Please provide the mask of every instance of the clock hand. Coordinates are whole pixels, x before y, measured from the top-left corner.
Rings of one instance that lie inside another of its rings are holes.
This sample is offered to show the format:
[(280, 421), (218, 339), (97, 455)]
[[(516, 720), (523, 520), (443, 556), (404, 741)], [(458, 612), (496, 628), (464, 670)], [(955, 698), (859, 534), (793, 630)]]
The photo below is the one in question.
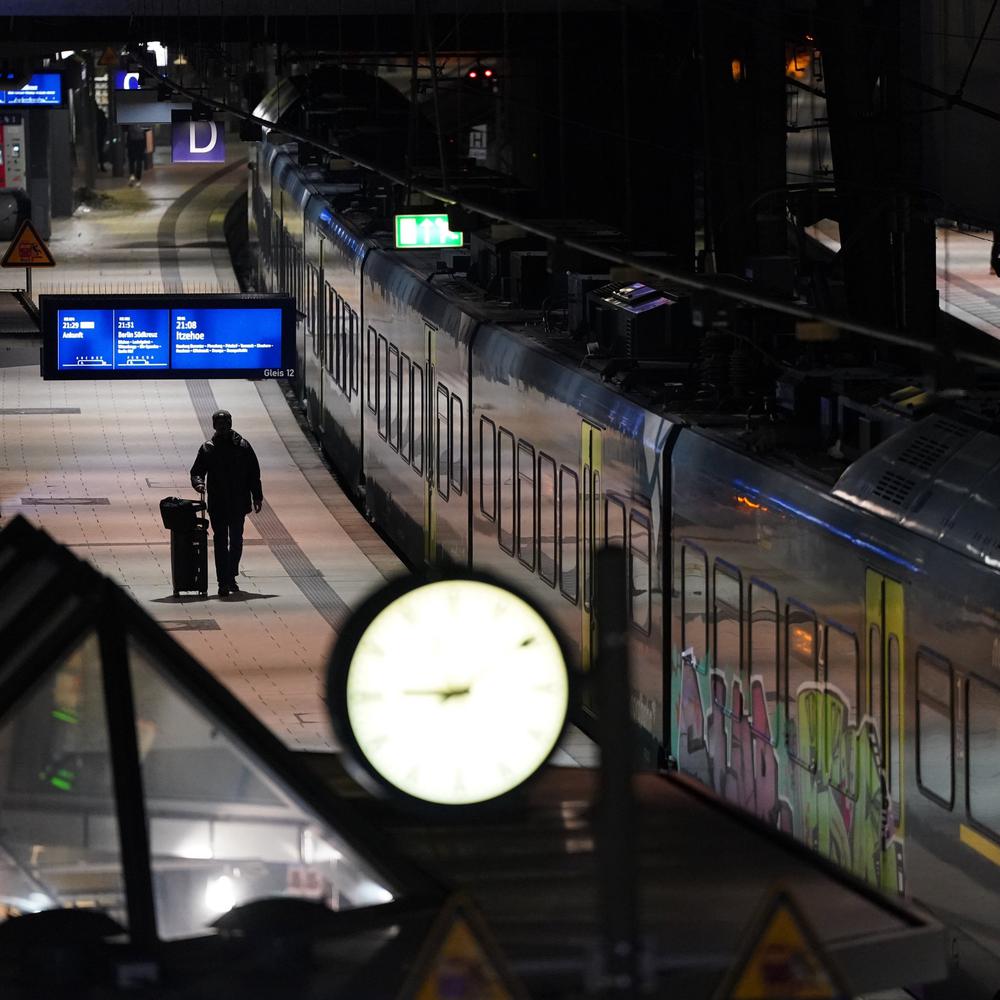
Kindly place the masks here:
[(406, 696), (438, 696), (444, 701), (449, 698), (469, 694), (471, 690), (471, 686), (466, 686), (459, 688), (435, 689), (408, 689), (401, 692)]

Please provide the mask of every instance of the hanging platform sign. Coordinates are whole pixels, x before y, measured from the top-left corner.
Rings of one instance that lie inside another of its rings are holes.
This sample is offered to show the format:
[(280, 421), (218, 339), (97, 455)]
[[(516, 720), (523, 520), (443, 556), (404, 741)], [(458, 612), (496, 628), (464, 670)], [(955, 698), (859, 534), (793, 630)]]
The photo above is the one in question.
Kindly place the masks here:
[(24, 219), (15, 234), (3, 257), (0, 261), (0, 267), (55, 267), (55, 261), (46, 244), (29, 219)]
[(213, 121), (191, 121), (174, 122), (172, 129), (172, 163), (225, 163), (225, 143), (222, 123)]
[(432, 215), (395, 215), (395, 245), (397, 249), (417, 249), (459, 247), (463, 245), (463, 232), (451, 232), (447, 213)]
[(277, 378), (292, 376), (295, 322), (294, 299), (281, 296), (229, 294), (156, 295), (41, 295), (42, 378), (49, 379)]
[[(0, 74), (0, 105), (66, 107), (66, 94), (61, 73), (55, 72), (32, 74), (27, 83), (12, 89), (6, 89), (4, 77)], [(8, 74), (8, 79), (13, 81), (13, 74)]]

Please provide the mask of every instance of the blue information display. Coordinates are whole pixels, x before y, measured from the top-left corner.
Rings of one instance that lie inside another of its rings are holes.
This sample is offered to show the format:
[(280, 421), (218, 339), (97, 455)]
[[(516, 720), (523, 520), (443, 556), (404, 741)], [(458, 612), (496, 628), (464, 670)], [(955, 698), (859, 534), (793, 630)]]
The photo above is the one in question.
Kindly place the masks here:
[(68, 296), (42, 296), (43, 378), (284, 377), (293, 374), (286, 364), (293, 354), (294, 300), (277, 296), (230, 295)]
[(195, 308), (172, 311), (173, 336), (170, 361), (175, 369), (213, 369), (237, 367), (248, 368), (252, 367), (269, 368), (281, 367), (281, 313), (279, 309), (221, 310)]
[(0, 77), (0, 105), (18, 106), (35, 105), (60, 107), (64, 104), (63, 81), (60, 73), (40, 73), (31, 75), (29, 82), (16, 89), (5, 89), (2, 77)]

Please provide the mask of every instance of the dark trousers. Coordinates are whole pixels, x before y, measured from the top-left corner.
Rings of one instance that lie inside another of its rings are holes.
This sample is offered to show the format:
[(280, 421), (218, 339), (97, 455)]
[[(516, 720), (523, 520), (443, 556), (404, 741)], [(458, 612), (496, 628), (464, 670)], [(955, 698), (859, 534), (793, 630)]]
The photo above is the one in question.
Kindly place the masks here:
[(129, 171), (130, 175), (135, 177), (141, 180), (146, 154), (146, 145), (145, 140), (128, 140), (127, 145)]
[(242, 554), (245, 515), (228, 515), (214, 514), (210, 512), (209, 517), (213, 533), (214, 553), (217, 579), (220, 586), (233, 583), (239, 571), (239, 565)]

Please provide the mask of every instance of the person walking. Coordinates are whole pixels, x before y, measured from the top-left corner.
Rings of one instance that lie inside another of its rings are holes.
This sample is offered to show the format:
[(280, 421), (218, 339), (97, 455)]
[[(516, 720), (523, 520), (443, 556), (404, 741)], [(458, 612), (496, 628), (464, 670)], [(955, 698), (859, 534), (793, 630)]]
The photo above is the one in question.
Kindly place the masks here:
[(259, 462), (250, 443), (232, 429), (232, 416), (228, 411), (218, 410), (212, 415), (213, 437), (201, 445), (190, 472), (191, 484), (201, 494), (207, 493), (207, 508), (213, 535), (214, 554), (219, 596), (225, 596), (240, 591), (236, 579), (242, 554), (245, 517), (252, 509), (259, 514), (263, 501)]
[(129, 186), (141, 186), (141, 181), (146, 154), (146, 128), (139, 124), (128, 124), (126, 132), (126, 141), (129, 169)]

